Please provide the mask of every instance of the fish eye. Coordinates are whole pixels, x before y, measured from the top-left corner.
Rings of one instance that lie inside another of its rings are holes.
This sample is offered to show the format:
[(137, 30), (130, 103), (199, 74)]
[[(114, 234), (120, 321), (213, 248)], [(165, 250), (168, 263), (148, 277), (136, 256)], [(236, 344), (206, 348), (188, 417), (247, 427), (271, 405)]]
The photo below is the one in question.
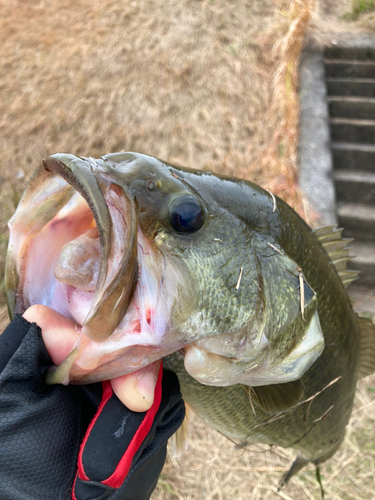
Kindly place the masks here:
[(204, 213), (202, 207), (198, 201), (198, 200), (191, 196), (187, 195), (178, 198), (173, 201), (170, 207), (170, 221), (174, 230), (179, 233), (191, 233), (199, 230), (203, 226), (204, 220)]

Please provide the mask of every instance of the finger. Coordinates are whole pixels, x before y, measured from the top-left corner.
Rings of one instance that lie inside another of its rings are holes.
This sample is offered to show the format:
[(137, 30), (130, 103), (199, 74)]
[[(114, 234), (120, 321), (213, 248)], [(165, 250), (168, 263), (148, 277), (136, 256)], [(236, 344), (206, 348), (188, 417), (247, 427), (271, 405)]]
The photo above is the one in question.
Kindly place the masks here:
[[(47, 349), (55, 365), (60, 365), (72, 349), (79, 336), (78, 332), (75, 329), (75, 323), (53, 310), (43, 305), (34, 305), (25, 311), (23, 317), (30, 322), (34, 322), (38, 324), (42, 330), (43, 339)], [(137, 412), (147, 411), (153, 404), (155, 387), (160, 366), (160, 361), (127, 375), (121, 376), (111, 380), (112, 387), (118, 398), (130, 409)]]
[(27, 321), (36, 323), (41, 329), (44, 342), (54, 364), (59, 365), (66, 357), (72, 349), (79, 336), (78, 332), (75, 329), (75, 323), (53, 310), (43, 305), (33, 305), (24, 312), (23, 316)]
[(137, 412), (147, 411), (153, 405), (155, 388), (157, 380), (161, 362), (157, 361), (133, 373), (115, 378), (111, 380), (112, 387), (115, 393), (125, 406), (126, 406), (131, 410)]

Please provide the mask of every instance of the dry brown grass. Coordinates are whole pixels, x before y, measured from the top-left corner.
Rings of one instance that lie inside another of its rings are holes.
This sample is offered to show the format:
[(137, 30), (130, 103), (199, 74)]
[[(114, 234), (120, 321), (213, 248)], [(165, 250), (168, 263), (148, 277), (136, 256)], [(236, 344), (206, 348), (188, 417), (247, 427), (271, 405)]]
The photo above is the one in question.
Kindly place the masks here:
[[(247, 178), (264, 186), (290, 202), (302, 214), (308, 216), (297, 186), (296, 149), (298, 134), (297, 67), (303, 37), (311, 15), (309, 40), (321, 44), (331, 40), (332, 34), (374, 29), (373, 14), (369, 13), (355, 21), (341, 18), (353, 8), (351, 0), (319, 0), (314, 12), (312, 0), (225, 0), (101, 0), (41, 0), (37, 2), (0, 0), (0, 151), (0, 276), (6, 242), (5, 223), (12, 213), (27, 179), (43, 157), (59, 151), (94, 156), (123, 149), (144, 152), (176, 163)], [(280, 493), (276, 492), (277, 481), (292, 459), (292, 453), (281, 449), (271, 450), (257, 446), (250, 451), (236, 450), (230, 442), (194, 419), (189, 450), (178, 460), (168, 458), (154, 500), (318, 499), (319, 491), (311, 468), (300, 474)], [(374, 378), (361, 384), (345, 444), (337, 455), (322, 470), (327, 499), (374, 499)], [(4, 306), (0, 310), (0, 321), (5, 324), (6, 312)]]
[(300, 56), (305, 35), (315, 4), (314, 0), (296, 0), (282, 7), (280, 24), (270, 27), (270, 31), (276, 38), (272, 47), (273, 64), (272, 99), (267, 111), (270, 127), (273, 131), (272, 139), (263, 150), (260, 156), (262, 170), (269, 173), (263, 179), (266, 188), (275, 194), (284, 199), (303, 217), (308, 221), (311, 215), (308, 211), (301, 192), (298, 188), (298, 177), (297, 154), (299, 109), (298, 100), (298, 69)]

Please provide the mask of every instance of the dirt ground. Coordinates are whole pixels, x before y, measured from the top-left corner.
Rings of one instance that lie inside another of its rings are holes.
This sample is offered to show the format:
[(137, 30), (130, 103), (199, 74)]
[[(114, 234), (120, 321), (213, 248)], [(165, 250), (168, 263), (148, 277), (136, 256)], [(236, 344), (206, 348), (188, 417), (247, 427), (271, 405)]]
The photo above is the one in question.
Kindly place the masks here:
[[(59, 151), (95, 157), (105, 153), (126, 150), (143, 152), (177, 164), (205, 169), (252, 180), (285, 199), (310, 222), (314, 220), (298, 188), (296, 147), (298, 138), (298, 58), (303, 40), (317, 44), (329, 43), (337, 33), (372, 32), (375, 28), (375, 15), (372, 11), (353, 20), (351, 0), (291, 0), (202, 0), (40, 0), (32, 3), (27, 0), (0, 0), (0, 270), (2, 277), (7, 239), (6, 223), (13, 212), (27, 180), (43, 158)], [(209, 429), (194, 417), (191, 428), (189, 449), (178, 459), (169, 456), (153, 499), (158, 500), (192, 500), (319, 499), (320, 495), (312, 467), (301, 473), (283, 490), (277, 493), (278, 480), (294, 456), (287, 450), (255, 447), (248, 451), (235, 449), (232, 443)], [(361, 383), (346, 440), (339, 453), (321, 469), (327, 499), (373, 499), (375, 482), (374, 391), (373, 378)], [(6, 322), (4, 300), (1, 306), (2, 325)]]

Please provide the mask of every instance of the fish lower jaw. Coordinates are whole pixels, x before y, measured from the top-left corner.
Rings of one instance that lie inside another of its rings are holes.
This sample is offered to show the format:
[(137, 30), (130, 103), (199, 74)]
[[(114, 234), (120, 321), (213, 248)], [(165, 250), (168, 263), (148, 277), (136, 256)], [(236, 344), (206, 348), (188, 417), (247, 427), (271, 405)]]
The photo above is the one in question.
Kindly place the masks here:
[(319, 319), (318, 311), (313, 316), (302, 340), (286, 357), (266, 363), (261, 374), (260, 372), (252, 374), (248, 373), (249, 378), (242, 381), (242, 384), (255, 387), (258, 386), (292, 382), (300, 379), (321, 354), (324, 348), (324, 338)]
[(316, 311), (313, 316), (307, 329), (304, 337), (300, 343), (279, 363), (274, 363), (274, 367), (269, 369), (269, 380), (268, 384), (276, 383), (275, 380), (282, 380), (282, 382), (291, 382), (300, 379), (321, 354), (325, 347), (324, 338), (320, 323), (318, 312)]
[(293, 351), (286, 356), (275, 360), (271, 360), (272, 353), (270, 347), (254, 355), (253, 359), (245, 358), (232, 358), (210, 352), (197, 345), (192, 344), (184, 348), (184, 363), (186, 371), (199, 382), (205, 385), (220, 386), (228, 386), (240, 383), (252, 387), (285, 383), (295, 381), (301, 378), (322, 352), (324, 348), (324, 338), (320, 325), (318, 313), (315, 312), (302, 340)]

